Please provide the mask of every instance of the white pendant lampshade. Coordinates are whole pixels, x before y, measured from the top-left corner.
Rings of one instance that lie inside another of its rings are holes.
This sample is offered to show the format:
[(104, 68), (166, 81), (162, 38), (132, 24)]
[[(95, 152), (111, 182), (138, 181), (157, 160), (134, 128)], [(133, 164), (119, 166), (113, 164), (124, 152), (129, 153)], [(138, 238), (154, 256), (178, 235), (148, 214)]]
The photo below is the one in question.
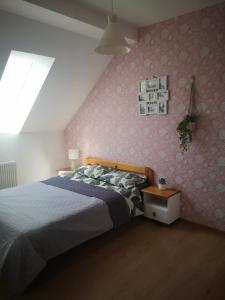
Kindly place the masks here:
[(118, 24), (116, 20), (116, 17), (112, 15), (113, 16), (108, 16), (108, 24), (102, 37), (96, 49), (95, 48), (95, 52), (102, 54), (110, 55), (119, 54), (125, 54), (129, 52), (130, 52), (130, 48), (124, 37), (120, 31), (118, 27)]
[(69, 160), (75, 160), (79, 158), (79, 150), (77, 149), (70, 149), (69, 148), (68, 153)]

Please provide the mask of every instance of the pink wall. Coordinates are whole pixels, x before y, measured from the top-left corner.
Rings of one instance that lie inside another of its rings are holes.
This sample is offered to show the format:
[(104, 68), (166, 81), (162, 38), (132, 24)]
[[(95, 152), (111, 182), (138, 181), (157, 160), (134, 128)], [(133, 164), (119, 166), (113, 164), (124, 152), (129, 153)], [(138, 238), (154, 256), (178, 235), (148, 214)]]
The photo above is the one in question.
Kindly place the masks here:
[[(81, 151), (83, 157), (88, 155), (107, 159), (119, 160), (152, 167), (157, 176), (166, 176), (169, 185), (182, 190), (182, 216), (187, 219), (220, 229), (225, 230), (225, 4), (223, 4), (179, 17), (141, 29), (139, 42), (128, 55), (114, 57), (88, 97), (65, 131), (66, 140), (68, 148), (78, 147)], [(169, 114), (165, 116), (138, 116), (137, 90), (138, 80), (152, 77), (154, 75), (168, 75), (170, 95), (169, 108)], [(182, 155), (179, 146), (176, 130), (177, 124), (187, 112), (189, 98), (190, 78), (192, 74), (196, 76), (197, 97), (196, 101), (199, 114), (199, 120), (193, 143), (188, 152)]]

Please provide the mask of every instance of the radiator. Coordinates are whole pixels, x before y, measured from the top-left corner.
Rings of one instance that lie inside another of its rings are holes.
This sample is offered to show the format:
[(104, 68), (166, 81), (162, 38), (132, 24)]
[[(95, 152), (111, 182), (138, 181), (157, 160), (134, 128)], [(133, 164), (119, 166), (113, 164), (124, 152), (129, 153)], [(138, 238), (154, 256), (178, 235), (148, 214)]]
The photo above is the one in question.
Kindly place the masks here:
[(12, 161), (8, 162), (0, 162), (0, 189), (2, 189), (12, 187), (17, 185), (17, 179), (16, 166), (16, 162)]

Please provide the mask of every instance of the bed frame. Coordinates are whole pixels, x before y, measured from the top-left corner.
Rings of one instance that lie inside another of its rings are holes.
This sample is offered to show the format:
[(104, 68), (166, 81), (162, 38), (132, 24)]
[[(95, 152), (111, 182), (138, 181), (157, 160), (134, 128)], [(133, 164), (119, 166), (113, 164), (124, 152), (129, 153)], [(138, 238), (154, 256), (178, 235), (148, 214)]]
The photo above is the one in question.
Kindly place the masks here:
[(105, 160), (100, 159), (96, 158), (88, 157), (83, 160), (83, 164), (86, 165), (100, 165), (110, 167), (121, 170), (131, 172), (142, 174), (143, 174), (148, 177), (148, 181), (150, 185), (154, 185), (154, 173), (152, 169), (148, 167), (145, 167), (132, 164), (129, 164), (117, 161)]

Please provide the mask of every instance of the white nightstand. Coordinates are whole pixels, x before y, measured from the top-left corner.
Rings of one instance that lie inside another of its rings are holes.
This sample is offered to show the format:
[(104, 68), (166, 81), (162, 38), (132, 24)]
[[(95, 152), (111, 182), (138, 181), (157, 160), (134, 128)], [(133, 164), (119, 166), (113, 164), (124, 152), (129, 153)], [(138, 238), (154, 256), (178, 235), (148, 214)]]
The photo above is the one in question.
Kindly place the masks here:
[(70, 167), (66, 167), (64, 168), (63, 168), (56, 170), (59, 176), (60, 175), (66, 175), (71, 173), (72, 171)]
[(144, 194), (144, 216), (167, 224), (170, 224), (180, 217), (180, 202), (181, 192), (177, 190), (173, 189), (160, 190), (155, 186), (151, 186), (141, 190)]

